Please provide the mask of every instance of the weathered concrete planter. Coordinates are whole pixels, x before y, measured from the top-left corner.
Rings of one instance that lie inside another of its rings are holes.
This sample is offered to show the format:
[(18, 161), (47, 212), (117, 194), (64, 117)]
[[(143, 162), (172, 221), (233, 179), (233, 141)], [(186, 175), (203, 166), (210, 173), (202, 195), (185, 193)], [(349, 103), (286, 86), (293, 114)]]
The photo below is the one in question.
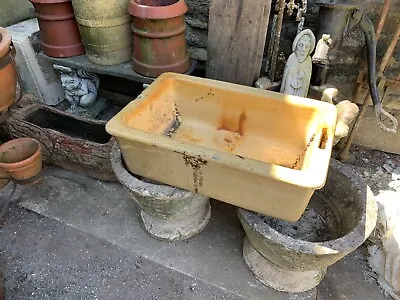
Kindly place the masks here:
[(247, 235), (243, 247), (243, 253), (246, 264), (260, 281), (280, 291), (293, 292), (302, 292), (313, 288), (318, 285), (325, 275), (327, 267), (331, 265), (360, 246), (368, 237), (374, 229), (377, 218), (377, 207), (371, 190), (356, 172), (335, 160), (331, 160), (326, 186), (315, 193), (307, 210), (300, 221), (293, 223), (282, 221), (240, 209), (239, 217)]
[(13, 138), (26, 137), (31, 137), (40, 141), (43, 147), (43, 152), (45, 161), (56, 166), (104, 181), (115, 181), (116, 179), (112, 169), (109, 155), (113, 141), (112, 137), (106, 133), (104, 127), (106, 123), (102, 121), (86, 120), (43, 105), (38, 103), (33, 103), (28, 100), (24, 99), (20, 102), (20, 107), (12, 111), (12, 115), (6, 122), (4, 128)]
[(30, 0), (35, 8), (35, 15), (39, 21), (41, 45), (44, 53), (49, 56), (54, 57), (70, 57), (80, 55), (84, 53), (84, 48), (80, 36), (77, 23), (74, 16), (74, 12), (72, 7), (71, 0)]
[(131, 57), (133, 42), (133, 35), (130, 28), (131, 20), (127, 11), (129, 0), (72, 0), (76, 18), (88, 58), (91, 62), (101, 65), (114, 65), (123, 63), (129, 61)]
[(201, 232), (209, 222), (211, 214), (211, 207), (209, 202), (209, 198), (177, 188), (148, 181), (142, 179), (129, 173), (124, 166), (120, 150), (115, 142), (111, 155), (112, 167), (119, 181), (130, 193), (132, 197), (142, 210), (141, 213), (141, 220), (144, 227), (148, 234), (157, 239), (171, 241), (183, 240), (191, 237)]

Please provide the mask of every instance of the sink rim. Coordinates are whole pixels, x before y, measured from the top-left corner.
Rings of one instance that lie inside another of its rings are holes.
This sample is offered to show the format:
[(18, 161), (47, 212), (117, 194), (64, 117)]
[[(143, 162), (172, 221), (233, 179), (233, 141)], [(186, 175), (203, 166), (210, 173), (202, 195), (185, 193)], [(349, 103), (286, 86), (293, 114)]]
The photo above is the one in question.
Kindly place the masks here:
[[(165, 73), (160, 76), (140, 95), (126, 106), (106, 124), (106, 131), (113, 136), (128, 140), (133, 140), (147, 145), (161, 148), (195, 158), (199, 158), (209, 161), (214, 161), (239, 170), (304, 188), (311, 189), (318, 189), (324, 186), (326, 179), (328, 168), (320, 168), (324, 163), (330, 159), (333, 142), (333, 132), (329, 132), (325, 150), (314, 147), (313, 158), (308, 167), (298, 170), (293, 169), (265, 162), (258, 161), (254, 159), (233, 154), (204, 147), (181, 142), (162, 135), (146, 132), (127, 126), (123, 121), (128, 114), (144, 101), (146, 101), (146, 96), (150, 95), (155, 89), (165, 81), (173, 79), (182, 80), (192, 83), (227, 89), (264, 97), (281, 100), (282, 98), (291, 104), (299, 106), (317, 108), (324, 111), (336, 109), (334, 105), (312, 99), (280, 94), (275, 92), (263, 90), (215, 80), (193, 77), (193, 76), (171, 73)], [(327, 124), (336, 123), (336, 116), (330, 115), (330, 120), (326, 120)], [(334, 125), (330, 129), (334, 130)]]

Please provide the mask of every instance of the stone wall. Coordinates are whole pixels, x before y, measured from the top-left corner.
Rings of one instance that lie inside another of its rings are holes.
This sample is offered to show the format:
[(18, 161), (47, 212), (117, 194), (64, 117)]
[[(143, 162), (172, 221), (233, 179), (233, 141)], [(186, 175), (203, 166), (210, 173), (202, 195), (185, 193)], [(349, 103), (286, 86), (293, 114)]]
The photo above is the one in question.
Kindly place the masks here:
[(0, 27), (4, 27), (15, 24), (19, 22), (27, 19), (33, 17), (34, 10), (32, 4), (27, 0), (0, 0)]
[[(360, 29), (354, 28), (345, 39), (339, 63), (331, 73), (330, 81), (340, 88), (344, 97), (350, 97), (355, 78), (358, 73), (360, 60), (364, 55), (363, 49), (364, 45), (364, 36)], [(188, 47), (192, 57), (200, 61), (200, 66), (204, 68), (207, 57), (207, 34), (208, 16), (210, 0), (186, 0), (189, 9), (186, 15)], [(393, 1), (387, 21), (383, 31), (381, 39), (378, 44), (378, 58), (382, 57), (391, 38), (398, 22), (400, 21), (400, 0)], [(284, 52), (286, 59), (291, 52), (291, 44), (296, 34), (297, 26), (296, 22), (288, 18), (285, 13), (285, 15), (280, 44), (280, 50)], [(362, 1), (362, 8), (376, 25), (383, 6), (383, 1), (375, 0)], [(316, 19), (318, 8), (313, 0), (308, 2), (309, 4), (305, 27), (312, 29), (316, 34)], [(391, 74), (399, 74), (400, 68), (400, 44), (396, 49), (393, 62), (392, 60), (389, 70)], [(275, 8), (275, 3), (271, 6)], [(361, 1), (354, 0), (356, 3)], [(267, 45), (269, 39), (267, 37)]]

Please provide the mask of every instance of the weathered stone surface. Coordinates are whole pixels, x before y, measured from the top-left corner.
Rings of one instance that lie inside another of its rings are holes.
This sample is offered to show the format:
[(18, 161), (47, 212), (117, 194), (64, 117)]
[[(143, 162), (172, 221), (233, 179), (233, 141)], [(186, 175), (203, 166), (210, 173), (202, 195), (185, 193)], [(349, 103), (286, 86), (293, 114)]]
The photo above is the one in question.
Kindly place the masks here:
[(318, 270), (298, 271), (289, 270), (281, 268), (274, 264), (264, 257), (252, 246), (247, 237), (245, 237), (243, 245), (243, 256), (246, 264), (257, 279), (264, 284), (282, 292), (299, 293), (308, 291), (316, 287), (324, 277), (326, 272), (326, 268)]
[[(313, 198), (309, 207), (315, 210), (323, 220), (323, 224), (327, 226), (326, 230), (320, 226), (313, 227), (312, 224), (318, 220), (318, 216), (309, 218), (298, 226), (270, 218), (245, 210), (239, 208), (239, 217), (248, 239), (259, 254), (277, 266), (284, 269), (299, 272), (304, 271), (321, 270), (331, 265), (360, 246), (364, 242), (374, 229), (377, 218), (377, 206), (370, 189), (356, 172), (348, 167), (332, 159), (325, 187), (316, 193), (320, 198), (312, 206)], [(308, 225), (309, 229), (304, 230)]]
[[(355, 136), (354, 143), (360, 145), (364, 146), (368, 148), (375, 149), (391, 153), (400, 154), (400, 130), (398, 130), (396, 134), (387, 133), (380, 128), (376, 120), (376, 116), (372, 106), (367, 109), (367, 110), (362, 120)], [(400, 120), (400, 110), (387, 110), (398, 120)]]
[[(110, 135), (108, 142), (98, 142), (75, 135), (72, 129), (70, 133), (64, 133), (52, 128), (50, 123), (43, 127), (37, 125), (31, 122), (28, 117), (40, 110), (45, 109), (44, 113), (49, 112), (53, 112), (60, 117), (68, 117), (71, 123), (75, 120), (84, 122), (89, 125), (100, 126), (102, 129), (105, 125), (105, 121), (91, 121), (77, 117), (50, 107), (45, 107), (37, 102), (35, 99), (28, 95), (11, 111), (11, 117), (7, 119), (3, 127), (13, 138), (30, 137), (37, 139), (41, 142), (43, 150), (44, 159), (47, 163), (55, 165), (65, 169), (101, 180), (108, 181), (116, 181), (112, 168), (109, 154), (113, 143), (112, 137)], [(91, 136), (92, 132), (86, 132), (83, 135)], [(66, 127), (73, 126), (73, 124), (66, 124)]]
[(25, 0), (2, 0), (0, 3), (0, 26), (5, 27), (33, 17), (34, 9), (32, 5), (29, 1)]
[(112, 167), (119, 181), (130, 193), (133, 199), (138, 205), (142, 209), (141, 216), (142, 223), (148, 234), (157, 239), (172, 241), (183, 240), (191, 237), (201, 232), (206, 226), (210, 220), (211, 214), (209, 198), (207, 197), (174, 187), (141, 179), (127, 171), (124, 166), (122, 160), (121, 152), (116, 142), (113, 147), (111, 155)]
[(208, 22), (208, 14), (211, 0), (187, 0), (185, 1), (188, 7), (188, 12), (186, 13), (190, 15), (192, 14), (198, 16), (199, 20), (201, 18), (207, 22)]
[(188, 45), (193, 46), (195, 46), (203, 48), (207, 48), (207, 42), (208, 34), (207, 29), (203, 29), (195, 27), (190, 26), (192, 25), (187, 24), (186, 31), (186, 37)]
[(203, 48), (194, 47), (188, 46), (188, 51), (191, 57), (192, 58), (198, 61), (200, 61), (205, 62), (207, 59), (207, 49)]

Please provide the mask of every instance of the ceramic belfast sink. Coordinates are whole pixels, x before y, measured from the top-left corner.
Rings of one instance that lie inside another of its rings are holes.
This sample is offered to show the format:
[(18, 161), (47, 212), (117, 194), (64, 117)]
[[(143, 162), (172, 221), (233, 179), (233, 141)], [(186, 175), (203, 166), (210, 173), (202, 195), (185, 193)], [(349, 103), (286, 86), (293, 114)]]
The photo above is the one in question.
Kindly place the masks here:
[(250, 210), (289, 221), (297, 221), (304, 211), (314, 191), (324, 185), (327, 174), (337, 113), (334, 105), (318, 101), (212, 80), (171, 73), (165, 73), (159, 77), (134, 101), (129, 104), (107, 123), (106, 128), (107, 132), (116, 137), (128, 169), (135, 174), (201, 194)]

